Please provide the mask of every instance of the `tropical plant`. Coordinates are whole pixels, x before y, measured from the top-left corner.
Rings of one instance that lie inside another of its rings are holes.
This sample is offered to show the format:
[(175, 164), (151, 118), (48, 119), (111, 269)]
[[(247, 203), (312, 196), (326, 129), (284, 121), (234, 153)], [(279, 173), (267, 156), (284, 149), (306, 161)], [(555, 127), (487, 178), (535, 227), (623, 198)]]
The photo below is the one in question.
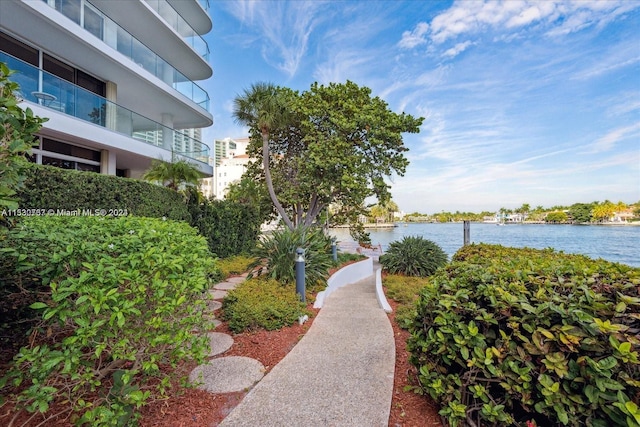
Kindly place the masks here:
[(295, 283), (295, 271), (296, 249), (301, 247), (304, 251), (306, 282), (307, 290), (325, 283), (332, 265), (331, 240), (320, 227), (299, 227), (292, 230), (285, 228), (274, 231), (271, 235), (260, 240), (252, 254), (257, 260), (248, 267), (254, 275), (264, 275), (285, 285)]
[(432, 274), (439, 268), (445, 265), (448, 259), (446, 254), (441, 247), (432, 241), (425, 239), (421, 236), (406, 236), (400, 241), (392, 242), (386, 252), (380, 256), (379, 260), (384, 270), (392, 274), (402, 274), (408, 276), (426, 277)]
[(228, 190), (224, 199), (248, 206), (257, 211), (263, 223), (273, 219), (275, 211), (268, 190), (264, 181), (256, 180), (248, 176), (243, 176), (240, 180), (232, 183), (228, 186)]
[(195, 187), (199, 184), (199, 180), (202, 176), (197, 168), (189, 161), (182, 159), (174, 159), (170, 162), (156, 159), (152, 160), (151, 166), (143, 175), (143, 179), (153, 182), (157, 182), (164, 186), (176, 191), (188, 187)]
[[(30, 108), (23, 109), (18, 105), (19, 101), (14, 94), (19, 91), (19, 85), (8, 79), (13, 72), (5, 63), (0, 62), (0, 208), (16, 209), (18, 205), (15, 195), (17, 190), (22, 186), (24, 179), (24, 169), (27, 162), (25, 155), (30, 154), (34, 139), (34, 135), (48, 119), (35, 116)], [(0, 220), (4, 216), (0, 211)]]
[(289, 125), (289, 109), (287, 103), (286, 92), (270, 83), (256, 83), (241, 96), (235, 98), (233, 115), (238, 123), (251, 127), (254, 132), (260, 136), (261, 148), (262, 168), (265, 178), (265, 182), (270, 197), (277, 211), (288, 228), (293, 229), (294, 225), (289, 218), (279, 200), (274, 189), (270, 165), (270, 150), (269, 141), (273, 131), (279, 127)]
[(474, 426), (485, 425), (506, 426), (523, 425), (528, 421), (540, 426), (559, 425), (582, 426), (639, 426), (640, 412), (636, 403), (640, 393), (640, 341), (637, 334), (640, 329), (640, 269), (583, 256), (558, 253), (550, 249), (506, 248), (499, 245), (466, 245), (455, 254), (451, 263), (430, 277), (421, 293), (408, 344), (412, 362), (419, 371), (420, 393), (427, 393), (441, 405), (440, 414), (452, 425)]
[(271, 279), (262, 279), (254, 278), (244, 282), (235, 289), (228, 293), (223, 300), (223, 319), (228, 322), (229, 329), (237, 333), (258, 328), (273, 330), (294, 324), (299, 318), (307, 313), (305, 304), (300, 301), (296, 293), (290, 288), (282, 286), (278, 281)]

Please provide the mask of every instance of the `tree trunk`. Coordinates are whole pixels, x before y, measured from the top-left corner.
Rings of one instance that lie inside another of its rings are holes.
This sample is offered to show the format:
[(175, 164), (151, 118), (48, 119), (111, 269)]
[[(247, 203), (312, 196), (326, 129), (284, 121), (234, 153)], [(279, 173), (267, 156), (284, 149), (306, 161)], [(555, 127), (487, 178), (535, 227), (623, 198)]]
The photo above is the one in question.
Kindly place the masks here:
[(291, 220), (278, 200), (273, 187), (272, 176), (271, 178), (269, 163), (269, 158), (268, 133), (262, 132), (263, 144), (263, 165), (265, 176), (265, 180), (268, 190), (271, 199), (274, 204), (278, 213), (279, 213), (285, 224), (290, 230), (294, 230), (294, 226)]

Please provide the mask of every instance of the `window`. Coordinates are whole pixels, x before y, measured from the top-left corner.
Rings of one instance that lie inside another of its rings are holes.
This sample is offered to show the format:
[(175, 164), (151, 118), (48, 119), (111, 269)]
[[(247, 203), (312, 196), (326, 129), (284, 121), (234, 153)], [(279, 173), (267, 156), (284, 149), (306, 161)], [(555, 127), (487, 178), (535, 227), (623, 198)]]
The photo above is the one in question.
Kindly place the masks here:
[(102, 40), (103, 38), (104, 19), (102, 15), (95, 9), (91, 6), (85, 2), (84, 7), (84, 28), (98, 38)]
[(81, 147), (76, 146), (53, 140), (47, 138), (43, 138), (42, 145), (42, 149), (49, 152), (61, 154), (93, 161), (100, 162), (101, 156), (101, 152)]
[(39, 63), (37, 50), (23, 43), (4, 33), (0, 32), (0, 50), (5, 52), (34, 66), (38, 67)]
[(81, 5), (81, 0), (55, 0), (55, 8), (68, 18), (75, 22), (76, 24), (80, 25)]

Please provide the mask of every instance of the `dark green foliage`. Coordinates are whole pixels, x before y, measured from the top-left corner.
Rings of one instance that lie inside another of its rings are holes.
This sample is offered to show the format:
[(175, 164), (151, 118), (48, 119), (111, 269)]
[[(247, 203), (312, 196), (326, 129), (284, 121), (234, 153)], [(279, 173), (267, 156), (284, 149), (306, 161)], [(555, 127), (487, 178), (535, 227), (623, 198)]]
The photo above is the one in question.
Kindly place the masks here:
[(364, 255), (355, 253), (343, 252), (338, 251), (337, 256), (337, 261), (333, 262), (333, 267), (339, 267), (352, 262), (357, 262), (368, 258)]
[(17, 399), (29, 412), (45, 412), (55, 399), (68, 399), (78, 418), (77, 423), (89, 425), (116, 425), (116, 420), (135, 417), (134, 410), (143, 405), (150, 396), (166, 396), (173, 379), (160, 371), (160, 365), (174, 365), (185, 360), (202, 361), (208, 349), (208, 341), (205, 332), (212, 327), (204, 318), (209, 274), (216, 271), (205, 239), (186, 223), (147, 218), (125, 217), (30, 217), (22, 219), (17, 227), (11, 230), (4, 244), (3, 253), (15, 267), (18, 282), (35, 279), (40, 283), (38, 299), (30, 308), (43, 312), (38, 336), (52, 336), (52, 340), (23, 347), (14, 358), (13, 368), (0, 381), (0, 385), (21, 385)]
[(187, 203), (191, 218), (191, 225), (197, 228), (201, 234), (206, 238), (212, 253), (221, 258), (225, 258), (243, 253), (247, 253), (254, 248), (259, 236), (262, 219), (259, 212), (250, 206), (227, 200), (210, 200), (204, 199), (194, 190), (189, 190), (187, 194), (188, 199)]
[(94, 211), (104, 209), (106, 213), (116, 210), (116, 215), (125, 210), (130, 215), (159, 218), (164, 217), (175, 220), (189, 220), (189, 215), (182, 195), (169, 189), (138, 180), (117, 177), (88, 172), (84, 172), (31, 164), (26, 172), (25, 188), (18, 192), (20, 209), (48, 209), (74, 211), (78, 209)]
[(447, 255), (437, 244), (420, 236), (406, 236), (400, 241), (392, 242), (384, 255), (380, 256), (380, 262), (384, 270), (392, 274), (400, 274), (411, 276), (425, 277), (431, 275), (439, 268), (443, 266), (447, 263)]
[(285, 284), (295, 283), (295, 269), (296, 249), (299, 247), (304, 249), (306, 284), (307, 289), (313, 289), (317, 286), (326, 285), (329, 270), (333, 264), (331, 250), (331, 240), (320, 227), (299, 227), (292, 230), (286, 228), (274, 231), (271, 235), (260, 240), (252, 254), (256, 258), (256, 262), (249, 266), (251, 270), (256, 269), (258, 275), (265, 274), (270, 278)]
[(230, 291), (223, 301), (223, 317), (228, 323), (229, 328), (236, 333), (261, 328), (268, 330), (273, 330), (288, 326), (298, 321), (298, 318), (306, 313), (305, 303), (301, 303), (293, 288), (283, 286), (275, 280), (255, 278), (244, 282), (234, 290)]
[(640, 269), (577, 255), (567, 255), (549, 250), (520, 249), (489, 245), (469, 245), (459, 250), (450, 264), (433, 275), (422, 292), (408, 345), (412, 362), (418, 369), (422, 392), (430, 394), (442, 407), (440, 413), (452, 425), (524, 425), (527, 420), (535, 420), (538, 426), (556, 425), (587, 426), (639, 426), (640, 412), (636, 403), (640, 396), (640, 338)]
[[(34, 116), (32, 110), (27, 107), (24, 111), (18, 104), (18, 100), (15, 95), (21, 88), (18, 84), (9, 80), (9, 76), (14, 73), (4, 63), (0, 62), (0, 208), (16, 209), (18, 205), (15, 197), (16, 191), (23, 185), (24, 175), (24, 170), (26, 163), (25, 154), (30, 154), (33, 143), (33, 136), (41, 127), (42, 123), (49, 119)], [(0, 212), (0, 225), (2, 225), (3, 216)]]

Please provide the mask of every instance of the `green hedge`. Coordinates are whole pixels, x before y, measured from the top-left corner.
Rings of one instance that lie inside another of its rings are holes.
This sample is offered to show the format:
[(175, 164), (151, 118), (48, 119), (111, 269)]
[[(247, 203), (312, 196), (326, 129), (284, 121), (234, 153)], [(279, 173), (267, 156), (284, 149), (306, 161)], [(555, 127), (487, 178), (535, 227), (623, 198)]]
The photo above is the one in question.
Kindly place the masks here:
[(187, 204), (191, 219), (191, 225), (197, 228), (206, 239), (213, 254), (221, 258), (225, 258), (241, 254), (246, 254), (250, 252), (257, 242), (262, 221), (258, 211), (252, 207), (228, 200), (210, 200), (204, 199), (192, 189), (187, 194)]
[(30, 217), (21, 219), (19, 226), (10, 231), (2, 243), (6, 269), (12, 263), (15, 270), (11, 275), (22, 274), (22, 282), (35, 280), (46, 287), (31, 308), (42, 311), (42, 322), (33, 337), (51, 337), (23, 347), (14, 358), (14, 367), (0, 382), (4, 386), (19, 386), (17, 399), (27, 411), (47, 413), (50, 404), (59, 399), (67, 401), (76, 413), (71, 418), (77, 424), (104, 425), (125, 425), (150, 396), (166, 395), (173, 381), (160, 367), (192, 359), (202, 361), (208, 350), (208, 342), (205, 332), (213, 327), (204, 317), (207, 302), (208, 276), (216, 270), (205, 239), (184, 222), (136, 217), (113, 218), (97, 217)]
[(244, 282), (235, 289), (229, 292), (223, 301), (223, 319), (228, 321), (229, 329), (237, 333), (260, 328), (268, 330), (273, 330), (292, 325), (307, 312), (304, 303), (300, 302), (299, 297), (291, 287), (287, 287), (272, 279), (254, 278)]
[(440, 413), (452, 425), (522, 425), (534, 422), (538, 425), (605, 426), (639, 426), (640, 412), (637, 404), (640, 398), (640, 269), (577, 255), (569, 255), (549, 250), (519, 249), (488, 245), (470, 245), (459, 250), (450, 264), (433, 275), (421, 294), (409, 344), (413, 364), (418, 368), (422, 392), (429, 394), (443, 406)]
[(19, 204), (20, 209), (34, 209), (74, 211), (78, 209), (94, 211), (102, 209), (109, 213), (114, 210), (116, 215), (124, 210), (130, 215), (159, 218), (164, 217), (175, 220), (189, 220), (190, 216), (183, 196), (175, 191), (143, 181), (93, 173), (62, 169), (54, 167), (31, 164), (27, 170), (24, 188), (18, 192)]

